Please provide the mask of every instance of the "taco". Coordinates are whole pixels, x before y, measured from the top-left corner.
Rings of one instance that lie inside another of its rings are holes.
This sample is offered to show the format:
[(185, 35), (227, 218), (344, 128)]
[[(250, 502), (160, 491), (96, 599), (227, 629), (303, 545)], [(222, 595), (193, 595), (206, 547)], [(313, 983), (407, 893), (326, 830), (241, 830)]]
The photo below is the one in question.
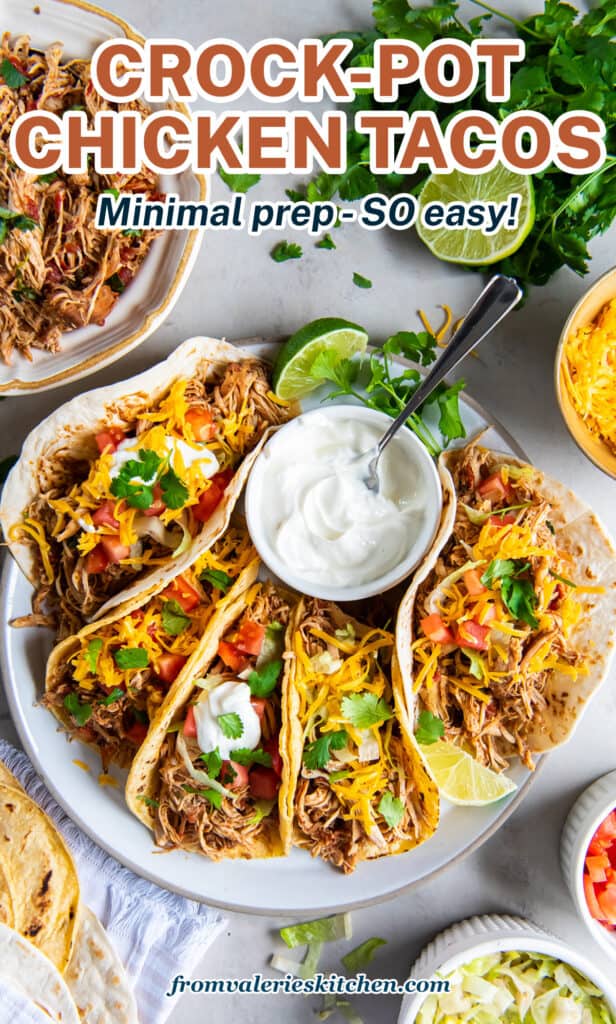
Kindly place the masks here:
[(290, 596), (270, 583), (258, 583), (216, 613), (191, 671), (168, 697), (133, 762), (126, 788), (127, 805), (154, 833), (156, 844), (165, 849), (180, 849), (203, 853), (212, 859), (265, 857), (285, 854), (290, 841), (290, 826), (283, 814), (289, 780), (288, 752), (281, 738), (285, 638), (292, 608)]
[(609, 538), (590, 508), (566, 488), (530, 465), (475, 444), (441, 455), (442, 469), (450, 472), (457, 497), (457, 510), (451, 535), (416, 576), (401, 605), (398, 618), (396, 648), (410, 714), (425, 709), (444, 723), (445, 739), (466, 748), (481, 763), (498, 772), (506, 770), (512, 757), (519, 757), (529, 770), (534, 767), (533, 754), (551, 749), (569, 738), (585, 705), (607, 674), (616, 635), (616, 554)]
[(217, 607), (236, 598), (256, 577), (259, 561), (245, 526), (237, 521), (188, 568), (163, 589), (153, 588), (58, 644), (49, 657), (46, 675), (46, 690), (42, 703), (51, 710), (72, 736), (100, 751), (104, 770), (111, 762), (127, 768), (170, 689), (181, 684), (181, 676), (191, 672), (191, 665)]
[(0, 520), (11, 551), (34, 586), (33, 616), (16, 624), (58, 625), (61, 637), (77, 632), (84, 622), (103, 615), (156, 581), (179, 575), (224, 530), (257, 451), (270, 429), (289, 419), (292, 409), (272, 394), (268, 366), (232, 345), (207, 338), (196, 338), (183, 343), (168, 359), (131, 380), (83, 394), (61, 407), (31, 432), (5, 485), (0, 508)]
[(439, 814), (439, 794), (408, 728), (397, 682), (392, 684), (391, 661), (394, 639), (392, 633), (360, 624), (332, 603), (314, 599), (301, 600), (292, 622), (283, 745), (289, 752), (292, 784), (288, 791), (285, 817), (294, 823), (293, 842), (348, 873), (364, 860), (407, 851), (424, 841), (436, 830)]

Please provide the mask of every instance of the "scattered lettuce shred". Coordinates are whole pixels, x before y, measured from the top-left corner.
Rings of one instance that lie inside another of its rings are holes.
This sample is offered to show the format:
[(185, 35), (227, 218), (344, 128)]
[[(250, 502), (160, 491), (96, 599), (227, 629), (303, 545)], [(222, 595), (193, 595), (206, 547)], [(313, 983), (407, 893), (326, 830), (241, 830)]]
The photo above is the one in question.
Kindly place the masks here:
[(301, 945), (317, 942), (328, 942), (340, 939), (350, 939), (352, 935), (352, 928), (351, 917), (349, 913), (345, 913), (285, 927), (279, 930), (281, 937), (289, 948), (294, 948)]
[(376, 950), (380, 947), (387, 944), (385, 939), (377, 937), (371, 937), (341, 958), (341, 962), (349, 973), (356, 973), (363, 968), (373, 960)]

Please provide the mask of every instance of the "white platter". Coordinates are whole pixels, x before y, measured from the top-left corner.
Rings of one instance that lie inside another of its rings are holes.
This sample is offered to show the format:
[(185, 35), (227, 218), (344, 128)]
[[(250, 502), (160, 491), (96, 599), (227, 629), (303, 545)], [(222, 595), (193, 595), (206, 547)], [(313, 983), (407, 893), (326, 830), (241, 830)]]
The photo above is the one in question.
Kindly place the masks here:
[[(52, 793), (74, 821), (103, 848), (136, 873), (180, 894), (231, 910), (263, 914), (320, 914), (379, 902), (434, 876), (452, 863), (470, 853), (494, 833), (523, 799), (546, 758), (542, 758), (533, 774), (518, 764), (508, 773), (519, 787), (513, 795), (487, 808), (464, 808), (443, 804), (441, 821), (436, 834), (426, 843), (409, 853), (362, 864), (348, 877), (303, 851), (294, 850), (288, 858), (262, 861), (232, 861), (213, 863), (198, 855), (181, 852), (163, 853), (154, 847), (150, 834), (129, 812), (123, 800), (123, 772), (113, 766), (111, 772), (119, 783), (118, 788), (99, 785), (100, 760), (96, 754), (78, 742), (68, 743), (52, 715), (36, 703), (44, 683), (44, 667), (51, 643), (49, 632), (41, 629), (11, 629), (9, 619), (30, 612), (31, 587), (10, 558), (4, 568), (0, 601), (0, 665), (10, 709), (23, 746)], [(525, 458), (524, 452), (495, 420), (464, 394), (462, 401), (463, 420), (469, 437), (484, 429), (483, 442), (490, 446)], [(272, 345), (253, 344), (254, 354), (271, 355)], [(306, 410), (318, 405), (320, 396), (318, 391), (303, 403)], [(89, 765), (88, 772), (74, 763), (77, 759)]]
[[(165, 231), (155, 239), (142, 266), (130, 285), (120, 297), (103, 326), (92, 324), (64, 334), (59, 353), (33, 351), (32, 362), (16, 353), (11, 367), (0, 361), (0, 394), (8, 395), (31, 394), (37, 391), (50, 389), (84, 377), (111, 363), (144, 341), (167, 317), (180, 295), (195, 261), (204, 233), (196, 229), (191, 231)], [(37, 4), (14, 0), (0, 0), (1, 26), (13, 35), (28, 34), (34, 48), (43, 50), (54, 41), (62, 41), (67, 57), (89, 57), (99, 44), (111, 38), (125, 37), (141, 42), (142, 37), (117, 16), (100, 10), (84, 0), (38, 0)], [(177, 193), (183, 201), (201, 201), (205, 199), (206, 179), (187, 169), (180, 174), (159, 176), (160, 190), (167, 193)]]

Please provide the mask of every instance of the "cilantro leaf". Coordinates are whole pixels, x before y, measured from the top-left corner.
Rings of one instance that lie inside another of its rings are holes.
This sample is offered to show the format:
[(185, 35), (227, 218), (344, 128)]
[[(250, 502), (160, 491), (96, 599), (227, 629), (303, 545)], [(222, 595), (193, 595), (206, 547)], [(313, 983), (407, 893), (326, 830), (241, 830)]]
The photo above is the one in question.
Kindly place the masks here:
[(71, 715), (79, 727), (85, 725), (90, 718), (93, 712), (91, 705), (80, 702), (76, 693), (69, 693), (64, 698), (63, 703), (65, 708)]
[(259, 764), (270, 768), (272, 764), (272, 759), (271, 754), (259, 748), (254, 750), (247, 748), (238, 748), (230, 752), (230, 759), (249, 768), (253, 764)]
[(383, 346), (383, 351), (387, 353), (398, 354), (413, 362), (426, 366), (430, 365), (435, 359), (436, 338), (427, 331), (419, 332), (400, 331), (387, 339)]
[(495, 581), (500, 581), (500, 593), (503, 603), (514, 619), (524, 622), (534, 629), (538, 627), (539, 623), (534, 613), (538, 603), (532, 579), (521, 577), (530, 570), (530, 565), (522, 559), (496, 559), (491, 562), (481, 578), (481, 583), (490, 588), (494, 588)]
[(162, 498), (167, 508), (174, 510), (182, 508), (188, 500), (189, 494), (188, 488), (170, 467), (160, 479), (160, 484), (162, 492)]
[(109, 187), (103, 190), (103, 194), (111, 194), (114, 198), (118, 199), (120, 195), (120, 191), (115, 187)]
[(348, 393), (352, 390), (352, 386), (359, 373), (359, 363), (351, 359), (339, 359), (334, 351), (323, 350), (316, 357), (310, 369), (310, 377), (316, 380), (329, 380), (336, 384), (342, 393)]
[(439, 423), (439, 429), (446, 445), (452, 440), (465, 437), (465, 430), (462, 420), (459, 405), (459, 394), (465, 386), (465, 380), (460, 380), (451, 385), (440, 384), (434, 391), (425, 405), (436, 403), (440, 412)]
[(114, 273), (104, 282), (115, 294), (121, 294), (127, 286), (118, 273)]
[(183, 783), (182, 788), (186, 793), (197, 795), (207, 800), (218, 809), (222, 807), (223, 794), (215, 790), (209, 789), (199, 789)]
[(331, 759), (331, 750), (339, 750), (344, 748), (348, 742), (348, 734), (343, 730), (325, 733), (316, 740), (306, 745), (303, 754), (303, 761), (307, 768), (312, 770), (323, 769)]
[(221, 167), (218, 170), (219, 178), (233, 191), (237, 193), (245, 193), (261, 181), (261, 175), (257, 174), (249, 174), (232, 172), (228, 172)]
[(285, 193), (289, 199), (293, 202), (306, 201), (306, 196), (304, 192), (290, 188), (285, 190)]
[(270, 255), (275, 262), (281, 263), (289, 260), (298, 259), (303, 256), (303, 251), (301, 246), (295, 243), (290, 243), (286, 241), (281, 241), (271, 250)]
[(244, 727), (241, 719), (238, 713), (231, 712), (217, 716), (217, 722), (225, 738), (230, 739), (238, 739), (243, 735)]
[(137, 799), (142, 801), (149, 807), (153, 809), (158, 809), (160, 805), (158, 800), (150, 797), (145, 794), (138, 794)]
[(378, 812), (382, 815), (389, 827), (394, 828), (400, 824), (404, 816), (404, 806), (401, 800), (393, 795), (388, 789), (383, 794), (377, 808)]
[(225, 594), (232, 585), (234, 581), (233, 577), (220, 570), (209, 569), (203, 571), (199, 577), (200, 582), (205, 583), (209, 583), (215, 588), (220, 590)]
[(138, 668), (138, 669), (147, 667), (149, 663), (149, 655), (147, 651), (140, 647), (130, 648), (132, 647), (124, 647), (114, 652), (113, 657), (116, 664), (120, 669), (124, 670)]
[(116, 686), (101, 702), (103, 705), (108, 706), (114, 703), (120, 699), (124, 696), (124, 691), (120, 688)]
[(213, 751), (201, 754), (200, 758), (204, 763), (207, 774), (211, 779), (218, 779), (222, 765), (222, 758), (217, 746)]
[(275, 688), (282, 670), (282, 660), (274, 660), (266, 664), (262, 667), (251, 672), (248, 678), (248, 682), (252, 695), (258, 697), (267, 697)]
[(153, 451), (141, 448), (138, 453), (138, 458), (129, 460), (124, 464), (116, 477), (112, 480), (110, 488), (112, 495), (119, 498), (124, 498), (130, 506), (143, 510), (147, 509), (153, 504), (153, 486), (156, 481), (156, 477), (163, 460)]
[(46, 174), (40, 175), (37, 180), (39, 182), (45, 184), (49, 184), (56, 180), (57, 180), (58, 176), (57, 172), (51, 172)]
[(425, 710), (419, 713), (417, 727), (415, 731), (415, 738), (419, 744), (426, 745), (434, 743), (444, 736), (445, 730), (444, 724), (440, 718), (429, 711)]
[(96, 674), (96, 669), (98, 665), (98, 656), (102, 648), (102, 640), (98, 637), (94, 637), (94, 639), (89, 642), (84, 654), (88, 668), (94, 677)]
[(342, 698), (341, 708), (343, 717), (356, 728), (365, 729), (382, 722), (393, 717), (393, 711), (384, 700), (373, 693), (368, 691), (356, 694)]
[(329, 233), (326, 233), (319, 241), (315, 243), (315, 247), (319, 249), (332, 250), (336, 249), (336, 245)]
[(354, 271), (352, 281), (353, 279), (353, 284), (360, 288), (365, 289), (371, 289), (373, 285), (371, 280), (357, 272)]
[(20, 88), (28, 79), (8, 57), (5, 57), (0, 65), (0, 75), (5, 83), (9, 88), (16, 89)]
[(163, 603), (161, 616), (163, 628), (168, 635), (175, 636), (180, 635), (184, 630), (190, 626), (192, 620), (184, 611), (177, 600), (170, 600)]

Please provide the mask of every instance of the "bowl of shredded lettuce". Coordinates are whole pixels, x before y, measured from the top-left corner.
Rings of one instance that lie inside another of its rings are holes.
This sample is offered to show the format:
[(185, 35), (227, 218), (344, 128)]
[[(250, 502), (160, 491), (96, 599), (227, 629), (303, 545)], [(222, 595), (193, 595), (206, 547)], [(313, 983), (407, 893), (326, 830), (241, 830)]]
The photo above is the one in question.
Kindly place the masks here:
[(421, 992), (405, 996), (398, 1024), (546, 1024), (616, 1024), (616, 990), (589, 959), (532, 924), (519, 918), (488, 916), (475, 918), (459, 923), (436, 937), (413, 966), (410, 975)]

